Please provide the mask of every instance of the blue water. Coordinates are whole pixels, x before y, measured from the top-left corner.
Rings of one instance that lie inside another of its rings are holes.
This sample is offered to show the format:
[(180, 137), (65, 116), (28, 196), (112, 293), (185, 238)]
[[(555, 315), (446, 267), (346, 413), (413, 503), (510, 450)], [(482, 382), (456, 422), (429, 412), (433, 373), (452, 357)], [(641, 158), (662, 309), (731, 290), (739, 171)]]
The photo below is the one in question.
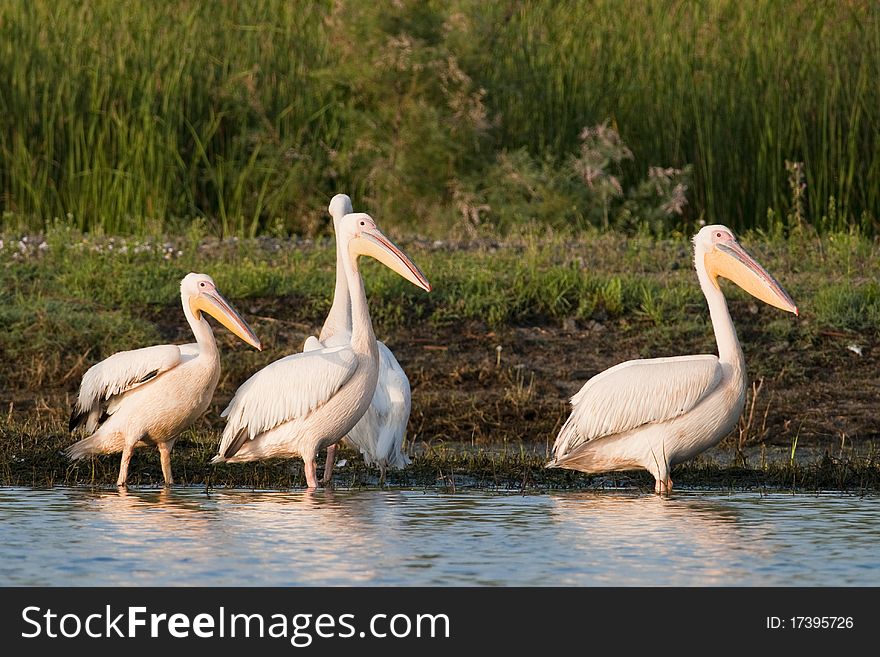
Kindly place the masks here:
[(47, 489), (0, 488), (0, 584), (7, 585), (767, 585), (880, 585), (880, 505), (877, 498), (840, 495), (677, 492), (669, 499), (636, 492), (575, 492), (525, 496), (481, 492), (449, 493), (402, 490), (369, 490), (302, 492), (205, 491), (200, 489), (108, 491), (62, 488)]

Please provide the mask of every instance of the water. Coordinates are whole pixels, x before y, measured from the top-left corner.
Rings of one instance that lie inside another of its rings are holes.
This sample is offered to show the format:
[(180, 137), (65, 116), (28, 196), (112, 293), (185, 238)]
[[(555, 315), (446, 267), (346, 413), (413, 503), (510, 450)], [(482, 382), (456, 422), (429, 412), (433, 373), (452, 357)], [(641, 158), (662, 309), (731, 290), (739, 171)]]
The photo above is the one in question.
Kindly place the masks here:
[(880, 506), (877, 499), (840, 495), (677, 492), (670, 500), (635, 492), (576, 492), (526, 496), (473, 492), (450, 494), (431, 491), (375, 490), (296, 492), (205, 491), (198, 489), (107, 491), (57, 488), (46, 490), (0, 487), (0, 585), (812, 585), (880, 585)]

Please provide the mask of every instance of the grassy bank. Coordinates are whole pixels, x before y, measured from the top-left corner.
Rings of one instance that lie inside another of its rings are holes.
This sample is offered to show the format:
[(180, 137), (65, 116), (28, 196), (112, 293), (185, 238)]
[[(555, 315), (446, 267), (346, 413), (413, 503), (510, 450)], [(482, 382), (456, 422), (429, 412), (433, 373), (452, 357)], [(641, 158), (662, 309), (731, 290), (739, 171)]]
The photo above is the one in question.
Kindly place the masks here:
[[(513, 324), (604, 321), (622, 319), (676, 332), (689, 325), (701, 331), (707, 324), (704, 303), (692, 266), (692, 246), (685, 236), (665, 239), (590, 231), (585, 233), (532, 230), (501, 238), (449, 240), (398, 239), (434, 283), (435, 291), (426, 295), (391, 272), (367, 259), (364, 272), (373, 318), (380, 331), (423, 325), (441, 326), (464, 320), (476, 320), (496, 329)], [(177, 307), (179, 281), (189, 270), (210, 273), (229, 296), (244, 303), (277, 302), (281, 312), (311, 326), (321, 323), (329, 307), (335, 272), (333, 239), (213, 239), (198, 235), (153, 239), (89, 236), (60, 223), (43, 235), (0, 234), (0, 297), (7, 319), (51, 308), (58, 315), (74, 314), (101, 323), (144, 324), (139, 313)], [(779, 336), (809, 339), (824, 330), (850, 331), (874, 338), (880, 325), (879, 244), (874, 240), (845, 232), (821, 237), (807, 231), (784, 238), (762, 233), (745, 234), (741, 240), (782, 283), (802, 307), (802, 319), (794, 321), (748, 302), (749, 314), (769, 317), (762, 330), (778, 330)], [(736, 306), (749, 297), (733, 286), (728, 296)], [(102, 353), (106, 346), (89, 339)], [(14, 330), (7, 332), (7, 339), (16, 340)]]
[[(414, 466), (391, 481), (418, 486), (448, 469), (479, 479), (494, 467), (505, 482), (524, 477), (538, 486), (573, 486), (578, 476), (538, 468), (568, 412), (567, 399), (592, 375), (625, 359), (715, 352), (714, 338), (692, 266), (690, 244), (683, 238), (661, 240), (608, 233), (567, 234), (546, 232), (464, 242), (399, 239), (435, 287), (427, 295), (373, 262), (363, 266), (373, 322), (409, 374), (414, 398), (407, 447), (418, 457)], [(223, 425), (219, 413), (237, 386), (258, 368), (300, 348), (305, 337), (317, 333), (331, 302), (335, 262), (330, 241), (181, 237), (165, 240), (90, 237), (62, 226), (41, 235), (3, 235), (0, 254), (0, 411), (3, 415), (0, 448), (0, 479), (5, 483), (107, 483), (118, 464), (118, 456), (72, 465), (59, 452), (73, 440), (66, 432), (66, 418), (81, 377), (89, 366), (118, 350), (157, 343), (191, 341), (179, 303), (178, 282), (189, 270), (208, 272), (261, 336), (265, 350), (258, 354), (218, 328), (223, 371), (211, 410), (175, 449), (175, 470), (182, 482), (275, 487), (295, 485), (302, 472), (289, 463), (217, 468), (206, 466)], [(673, 477), (697, 484), (703, 471), (711, 481), (801, 482), (798, 487), (870, 487), (877, 468), (871, 445), (877, 437), (876, 401), (880, 396), (876, 374), (880, 359), (880, 243), (847, 233), (821, 237), (804, 232), (785, 240), (755, 233), (741, 240), (793, 295), (802, 313), (797, 319), (755, 301), (730, 284), (725, 287), (754, 386), (739, 428), (702, 462)], [(159, 461), (147, 449), (137, 458), (143, 483), (154, 481)], [(355, 455), (343, 476), (372, 481)], [(753, 456), (761, 445), (775, 450), (770, 460)], [(498, 450), (509, 450), (512, 461), (499, 464)]]
[[(712, 0), (651, 0), (623, 10), (614, 0), (552, 2), (403, 1), (394, 3), (265, 1), (242, 3), (120, 3), (109, 0), (75, 4), (24, 0), (0, 3), (0, 211), (34, 231), (56, 216), (83, 230), (159, 236), (200, 217), (214, 234), (242, 236), (288, 232), (309, 233), (322, 221), (318, 210), (337, 189), (349, 190), (362, 207), (402, 226), (439, 233), (456, 224), (472, 231), (485, 224), (503, 228), (532, 220), (559, 226), (611, 223), (627, 229), (646, 225), (664, 232), (690, 226), (700, 217), (742, 228), (807, 222), (826, 232), (854, 225), (874, 231), (880, 208), (880, 6), (870, 0), (803, 2)], [(627, 149), (611, 147), (583, 129), (603, 125), (616, 131)], [(666, 193), (679, 185), (690, 203), (668, 212)], [(803, 164), (802, 170), (786, 171), (786, 161)], [(669, 174), (677, 180), (664, 192)]]

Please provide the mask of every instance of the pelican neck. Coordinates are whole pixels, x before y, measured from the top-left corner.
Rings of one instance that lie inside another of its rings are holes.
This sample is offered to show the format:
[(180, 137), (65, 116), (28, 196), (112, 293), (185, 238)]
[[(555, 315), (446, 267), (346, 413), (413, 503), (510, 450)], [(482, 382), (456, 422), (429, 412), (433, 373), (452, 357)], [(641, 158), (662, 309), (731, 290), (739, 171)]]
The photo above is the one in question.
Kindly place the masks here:
[(745, 368), (744, 357), (728, 307), (725, 297), (719, 286), (711, 280), (702, 258), (699, 258), (696, 264), (696, 268), (700, 285), (706, 299), (715, 336), (720, 361), (730, 365), (740, 372), (744, 372)]
[(346, 257), (344, 246), (336, 237), (336, 278), (334, 294), (332, 305), (319, 336), (319, 340), (323, 342), (336, 334), (352, 332), (352, 313), (351, 298), (345, 266)]
[(192, 312), (189, 301), (189, 296), (182, 296), (182, 304), (185, 316), (199, 347), (198, 358), (208, 358), (219, 359), (219, 355), (214, 334), (205, 316), (205, 312), (200, 312), (200, 317), (197, 319)]
[(357, 254), (352, 254), (348, 248), (348, 242), (345, 249), (349, 252), (347, 257), (342, 259), (344, 274), (348, 289), (350, 301), (351, 323), (351, 345), (356, 354), (371, 354), (374, 358), (378, 358), (378, 350), (367, 303), (362, 277), (359, 272)]

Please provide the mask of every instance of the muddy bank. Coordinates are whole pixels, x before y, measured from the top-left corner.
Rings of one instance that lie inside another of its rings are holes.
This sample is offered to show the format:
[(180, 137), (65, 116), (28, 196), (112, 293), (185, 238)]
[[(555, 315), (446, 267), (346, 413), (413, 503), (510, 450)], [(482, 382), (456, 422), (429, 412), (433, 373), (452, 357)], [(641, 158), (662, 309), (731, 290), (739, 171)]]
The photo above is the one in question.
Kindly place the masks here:
[[(553, 490), (635, 489), (647, 493), (653, 492), (653, 478), (646, 472), (607, 473), (590, 475), (564, 470), (546, 469), (543, 449), (531, 449), (527, 444), (474, 446), (448, 442), (438, 445), (419, 444), (408, 446), (413, 463), (403, 470), (389, 471), (384, 486), (443, 490), (447, 492), (475, 489), (537, 493)], [(866, 494), (880, 490), (880, 463), (874, 454), (853, 447), (828, 453), (804, 448), (793, 462), (785, 450), (754, 448), (744, 451), (745, 458), (719, 449), (720, 461), (709, 453), (673, 469), (675, 489), (824, 491), (829, 490)], [(71, 442), (64, 433), (26, 433), (7, 424), (0, 428), (0, 485), (38, 487), (80, 485), (113, 489), (119, 465), (119, 455), (103, 455), (76, 462), (67, 461), (62, 449)], [(213, 466), (208, 463), (216, 448), (214, 433), (203, 428), (185, 433), (174, 448), (172, 463), (176, 486), (284, 490), (306, 486), (301, 459), (273, 460), (255, 463)], [(332, 486), (339, 488), (380, 487), (378, 469), (366, 467), (358, 453), (344, 447), (339, 450)], [(129, 487), (161, 487), (163, 480), (156, 449), (137, 449), (130, 464)]]
[[(593, 375), (622, 361), (637, 358), (716, 352), (711, 326), (699, 323), (682, 333), (620, 317), (609, 321), (567, 322), (562, 327), (548, 322), (494, 329), (474, 320), (441, 327), (429, 322), (379, 335), (396, 355), (409, 377), (414, 395), (408, 438), (413, 443), (440, 444), (447, 441), (484, 445), (524, 442), (548, 449), (569, 412), (568, 399)], [(880, 395), (880, 348), (873, 339), (842, 332), (822, 331), (801, 342), (775, 339), (761, 326), (770, 313), (751, 316), (748, 303), (734, 302), (732, 313), (741, 320), (736, 324), (753, 386), (740, 427), (727, 441), (749, 446), (760, 444), (836, 447), (873, 441), (880, 432), (876, 412)], [(305, 338), (320, 331), (317, 321), (308, 322), (297, 316), (302, 306), (295, 298), (248, 301), (246, 312), (266, 345), (263, 353), (249, 352), (223, 331), (218, 332), (223, 372), (213, 403), (204, 420), (214, 431), (223, 428), (219, 414), (239, 384), (269, 362), (300, 349)], [(82, 375), (94, 359), (88, 352), (64, 365), (65, 376), (42, 385), (5, 391), (4, 407), (17, 422), (37, 419), (62, 426)], [(163, 340), (180, 343), (191, 340), (175, 306), (142, 309), (143, 319), (157, 326)]]
[[(543, 468), (555, 437), (568, 412), (567, 400), (592, 375), (625, 359), (715, 351), (710, 326), (679, 339), (637, 323), (621, 319), (611, 321), (521, 326), (495, 330), (473, 320), (453, 326), (423, 325), (382, 336), (407, 371), (414, 393), (407, 447), (415, 462), (407, 470), (389, 475), (389, 484), (405, 486), (471, 486), (533, 489), (631, 485), (650, 489), (652, 481), (646, 473), (591, 476)], [(806, 345), (774, 342), (742, 321), (739, 330), (752, 380), (761, 384), (737, 431), (695, 463), (677, 468), (672, 478), (684, 486), (867, 489), (877, 485), (878, 467), (872, 444), (877, 435), (878, 346), (862, 341), (859, 355), (849, 348), (853, 335), (827, 333)], [(271, 348), (261, 355), (228, 346), (223, 352), (224, 374), (209, 413), (179, 440), (172, 457), (176, 480), (182, 484), (283, 488), (303, 485), (301, 461), (208, 467), (223, 427), (219, 414), (238, 384), (260, 366), (283, 355), (282, 345), (298, 345), (318, 327), (293, 319), (290, 305), (275, 300), (250, 302), (251, 316), (274, 318), (261, 326)], [(86, 362), (73, 366), (70, 376), (55, 388), (18, 392), (2, 422), (0, 446), (0, 485), (112, 484), (118, 467), (118, 455), (72, 464), (60, 452), (73, 441), (63, 424)], [(349, 452), (334, 481), (342, 487), (377, 484), (377, 472), (365, 469), (359, 455)], [(155, 451), (141, 449), (132, 464), (132, 485), (153, 485), (162, 482)], [(148, 312), (170, 342), (186, 340), (174, 307)], [(748, 318), (748, 308), (733, 309)]]
[[(415, 394), (410, 432), (418, 439), (472, 441), (477, 444), (521, 440), (542, 445), (551, 444), (569, 411), (568, 400), (592, 375), (627, 359), (716, 352), (709, 326), (704, 336), (675, 341), (674, 337), (648, 334), (626, 321), (580, 325), (572, 322), (567, 326), (522, 326), (494, 332), (476, 323), (441, 329), (426, 327), (417, 334), (399, 333), (387, 339), (409, 372)], [(869, 442), (878, 436), (876, 413), (880, 392), (877, 374), (880, 357), (876, 344), (860, 341), (860, 355), (848, 348), (857, 338), (842, 333), (821, 335), (808, 346), (770, 341), (746, 325), (739, 328), (751, 380), (758, 394), (751, 394), (739, 430), (725, 442), (743, 442), (743, 446), (756, 444), (791, 445), (795, 439), (803, 446), (835, 448), (841, 444)]]

